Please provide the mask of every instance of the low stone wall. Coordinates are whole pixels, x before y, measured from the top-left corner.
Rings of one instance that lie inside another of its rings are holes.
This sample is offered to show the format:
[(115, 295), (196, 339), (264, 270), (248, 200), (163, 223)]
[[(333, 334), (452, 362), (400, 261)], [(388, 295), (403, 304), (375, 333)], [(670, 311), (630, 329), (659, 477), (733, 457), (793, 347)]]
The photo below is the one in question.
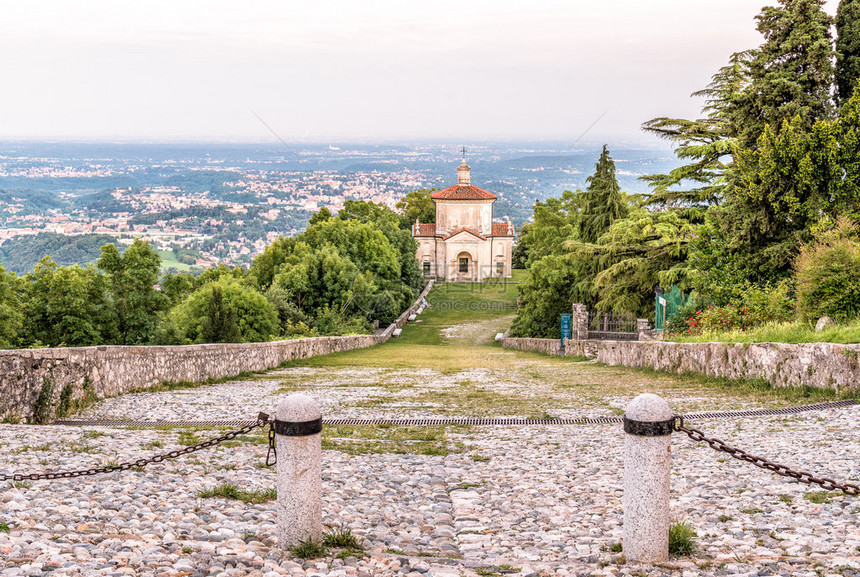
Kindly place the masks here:
[(57, 406), (64, 388), (70, 387), (72, 399), (79, 399), (85, 396), (84, 386), (91, 387), (89, 393), (98, 398), (114, 396), (133, 390), (148, 388), (166, 382), (188, 381), (197, 382), (236, 375), (246, 371), (257, 371), (275, 367), (286, 361), (372, 346), (387, 339), (381, 336), (357, 335), (338, 337), (320, 337), (263, 343), (209, 344), (182, 346), (110, 346), (0, 351), (0, 418), (25, 420), (31, 417), (41, 391), (50, 389), (50, 415)]
[[(647, 368), (679, 374), (691, 373), (735, 379), (763, 379), (778, 387), (810, 386), (838, 390), (860, 390), (860, 345), (847, 345), (827, 343), (788, 344), (784, 343), (731, 344), (721, 343), (680, 343), (656, 341), (622, 341), (580, 340), (566, 342), (565, 356), (584, 356), (608, 365)], [(535, 351), (555, 355), (559, 353), (558, 340), (552, 339), (505, 338), (501, 341), (504, 348)]]
[(636, 342), (605, 341), (597, 346), (597, 360), (608, 365), (621, 365), (631, 367), (647, 367), (673, 373), (694, 373), (736, 379), (764, 379), (778, 387), (806, 385), (821, 388), (857, 390), (860, 386), (860, 345), (847, 345), (827, 343), (808, 343), (798, 344), (772, 343), (740, 344), (710, 343)]
[(379, 334), (335, 337), (317, 337), (264, 343), (210, 344), (179, 346), (116, 346), (15, 350), (0, 350), (0, 420), (28, 420), (32, 418), (40, 393), (46, 392), (47, 419), (53, 417), (65, 388), (74, 400), (90, 395), (99, 399), (119, 395), (133, 390), (149, 388), (167, 382), (201, 382), (206, 380), (234, 376), (247, 371), (259, 371), (276, 367), (286, 361), (305, 358), (372, 346), (387, 341), (395, 328), (402, 327), (408, 318), (420, 305), (433, 285), (432, 279), (410, 307), (393, 323)]
[(531, 338), (525, 338), (505, 337), (499, 340), (503, 348), (538, 352), (557, 356), (564, 353), (561, 348), (559, 339)]

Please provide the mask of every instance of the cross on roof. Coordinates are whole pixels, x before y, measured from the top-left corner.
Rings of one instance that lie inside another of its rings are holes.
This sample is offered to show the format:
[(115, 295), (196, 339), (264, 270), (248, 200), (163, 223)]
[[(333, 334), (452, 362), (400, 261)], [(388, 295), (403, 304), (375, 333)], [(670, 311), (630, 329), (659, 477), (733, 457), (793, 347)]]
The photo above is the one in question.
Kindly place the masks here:
[(463, 159), (464, 161), (465, 159), (465, 155), (467, 150), (465, 146), (463, 146), (461, 150), (462, 151)]

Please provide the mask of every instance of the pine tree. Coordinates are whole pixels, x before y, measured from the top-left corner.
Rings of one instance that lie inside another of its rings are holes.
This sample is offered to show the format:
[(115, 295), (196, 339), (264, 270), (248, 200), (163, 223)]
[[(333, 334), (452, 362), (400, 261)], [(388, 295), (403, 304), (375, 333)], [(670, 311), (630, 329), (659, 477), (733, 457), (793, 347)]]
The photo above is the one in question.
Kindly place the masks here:
[(628, 213), (628, 208), (617, 181), (615, 165), (608, 151), (608, 147), (604, 145), (598, 161), (595, 166), (595, 173), (587, 179), (587, 189), (585, 195), (585, 204), (579, 226), (579, 239), (586, 243), (594, 243), (605, 232), (614, 221), (626, 217)]
[(741, 131), (742, 145), (753, 149), (767, 124), (777, 129), (787, 120), (800, 116), (803, 128), (811, 128), (815, 121), (831, 118), (833, 110), (831, 97), (834, 75), (832, 60), (833, 54), (830, 30), (832, 18), (823, 11), (824, 0), (779, 0), (780, 6), (765, 6), (757, 17), (757, 28), (766, 41), (758, 48), (750, 52), (749, 70), (750, 84), (741, 94), (731, 114)]
[(836, 76), (837, 98), (840, 104), (846, 102), (852, 95), (860, 80), (860, 0), (841, 0), (837, 11), (836, 18), (837, 39), (836, 44)]

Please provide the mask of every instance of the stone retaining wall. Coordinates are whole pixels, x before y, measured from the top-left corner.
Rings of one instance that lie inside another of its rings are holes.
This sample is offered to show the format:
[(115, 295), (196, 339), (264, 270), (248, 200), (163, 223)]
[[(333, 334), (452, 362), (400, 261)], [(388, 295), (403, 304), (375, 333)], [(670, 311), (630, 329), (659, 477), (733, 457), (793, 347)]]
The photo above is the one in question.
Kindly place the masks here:
[[(784, 343), (731, 344), (721, 343), (680, 343), (656, 341), (620, 341), (580, 340), (566, 342), (565, 356), (584, 356), (608, 365), (647, 368), (679, 374), (691, 373), (735, 379), (763, 379), (778, 387), (810, 386), (838, 390), (860, 390), (860, 345), (847, 345), (827, 343), (788, 344)], [(501, 341), (504, 348), (534, 351), (558, 355), (558, 339), (544, 339), (506, 338)]]
[(64, 387), (71, 387), (72, 400), (85, 397), (85, 385), (91, 388), (90, 394), (98, 398), (114, 396), (133, 390), (149, 388), (165, 382), (198, 382), (236, 375), (246, 371), (257, 371), (275, 367), (286, 361), (371, 346), (384, 341), (385, 337), (369, 335), (318, 337), (264, 343), (212, 344), (181, 346), (110, 346), (0, 351), (0, 419), (30, 419), (42, 388), (50, 388), (51, 414), (58, 404)]
[(387, 341), (395, 328), (403, 326), (410, 314), (417, 310), (433, 285), (432, 279), (411, 306), (393, 323), (379, 334), (332, 337), (316, 337), (264, 343), (210, 344), (179, 346), (115, 346), (14, 350), (0, 350), (0, 420), (31, 420), (41, 391), (49, 393), (47, 418), (53, 418), (64, 388), (69, 390), (74, 401), (90, 395), (100, 399), (118, 395), (134, 390), (149, 388), (167, 382), (196, 382), (234, 376), (247, 371), (259, 371), (275, 367), (286, 361), (305, 358), (372, 346)]

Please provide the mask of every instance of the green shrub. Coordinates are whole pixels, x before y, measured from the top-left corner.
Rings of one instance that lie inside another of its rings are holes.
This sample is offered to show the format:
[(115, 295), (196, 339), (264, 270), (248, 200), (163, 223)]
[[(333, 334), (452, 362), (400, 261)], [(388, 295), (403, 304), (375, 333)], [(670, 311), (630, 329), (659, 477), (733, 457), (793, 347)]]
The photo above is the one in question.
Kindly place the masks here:
[[(747, 329), (774, 323), (788, 322), (794, 318), (794, 303), (791, 297), (792, 287), (787, 281), (774, 286), (768, 285), (762, 286), (746, 283), (734, 287), (732, 300), (724, 306), (709, 305), (687, 318), (686, 334), (693, 335)], [(679, 326), (678, 321), (673, 321), (673, 326)], [(687, 314), (690, 309), (682, 309)]]
[(797, 286), (797, 311), (802, 320), (813, 320), (826, 315), (838, 320), (848, 320), (860, 316), (860, 242), (851, 238), (822, 239), (813, 245), (802, 248), (795, 262), (795, 275)]
[(759, 326), (770, 323), (788, 322), (794, 319), (795, 311), (795, 303), (792, 297), (793, 287), (789, 282), (783, 282), (774, 286), (770, 285), (761, 286), (748, 283), (739, 288), (739, 298), (732, 304), (741, 308), (744, 315), (744, 322), (748, 327)]

